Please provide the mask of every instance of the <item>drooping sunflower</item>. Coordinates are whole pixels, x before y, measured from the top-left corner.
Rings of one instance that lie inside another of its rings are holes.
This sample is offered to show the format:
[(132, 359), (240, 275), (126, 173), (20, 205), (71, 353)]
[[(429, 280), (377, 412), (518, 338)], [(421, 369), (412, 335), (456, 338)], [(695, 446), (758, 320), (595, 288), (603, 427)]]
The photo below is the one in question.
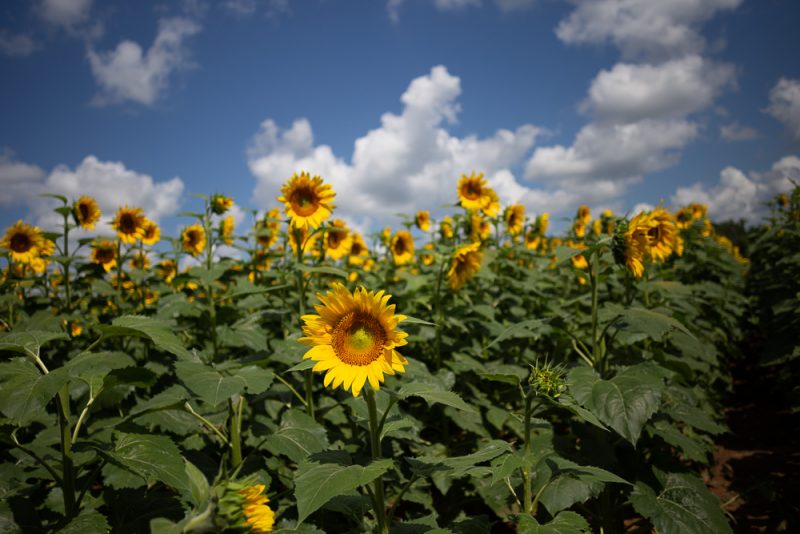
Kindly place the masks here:
[(202, 225), (198, 224), (194, 224), (184, 228), (181, 233), (181, 243), (183, 251), (195, 256), (199, 256), (204, 250), (206, 246), (206, 238), (205, 231)]
[(156, 244), (160, 239), (160, 229), (158, 225), (154, 222), (146, 218), (143, 224), (143, 228), (141, 240), (144, 245), (151, 246)]
[(500, 202), (497, 193), (490, 187), (486, 186), (484, 189), (484, 206), (481, 208), (485, 216), (492, 218), (496, 217), (500, 212)]
[(92, 262), (101, 265), (106, 272), (110, 272), (117, 264), (117, 245), (114, 241), (106, 240), (101, 240), (93, 243), (91, 247), (92, 248), (91, 257)]
[(458, 290), (479, 271), (483, 258), (479, 241), (459, 247), (452, 258), (451, 266), (448, 272), (448, 284), (454, 290)]
[(648, 232), (650, 258), (654, 261), (663, 261), (671, 255), (676, 248), (677, 228), (670, 213), (666, 210), (660, 207), (653, 210), (649, 215), (650, 224), (651, 226)]
[(418, 228), (426, 233), (430, 228), (430, 215), (429, 211), (418, 211), (415, 217), (415, 223)]
[(586, 226), (591, 220), (591, 212), (590, 208), (586, 205), (581, 205), (578, 209), (576, 215), (576, 220), (581, 222)]
[(332, 231), (328, 230), (325, 234), (325, 254), (335, 261), (349, 253), (352, 243), (352, 238), (351, 233), (348, 229), (346, 223), (340, 219), (335, 219), (331, 224)]
[(143, 229), (146, 218), (141, 208), (130, 208), (126, 205), (118, 209), (112, 223), (112, 228), (117, 231), (118, 236), (125, 244), (133, 244), (143, 236)]
[(586, 234), (586, 224), (580, 219), (576, 219), (573, 224), (572, 230), (576, 238), (584, 238)]
[(539, 249), (542, 244), (542, 236), (537, 233), (535, 229), (530, 229), (525, 236), (525, 244), (527, 249), (531, 250), (535, 250)]
[(16, 263), (31, 264), (37, 259), (44, 254), (42, 248), (47, 246), (44, 241), (50, 241), (45, 239), (39, 228), (26, 224), (21, 219), (7, 229), (3, 238), (0, 242), (0, 247), (9, 251), (12, 261)]
[(469, 210), (475, 210), (484, 208), (488, 203), (486, 192), (488, 185), (484, 177), (483, 173), (475, 174), (474, 172), (468, 176), (463, 174), (456, 188), (461, 206)]
[(505, 223), (509, 234), (513, 236), (519, 235), (522, 231), (525, 220), (525, 207), (520, 204), (515, 204), (508, 207), (505, 212), (504, 217)]
[(534, 226), (538, 234), (544, 237), (549, 227), (549, 214), (547, 211), (536, 217), (535, 226)]
[(369, 250), (361, 234), (353, 231), (348, 260), (349, 264), (354, 265), (361, 265), (369, 255)]
[(469, 237), (472, 242), (479, 242), (488, 238), (491, 233), (491, 226), (488, 220), (482, 217), (478, 211), (473, 211), (470, 215), (470, 232)]
[(245, 525), (250, 527), (250, 532), (259, 533), (267, 533), (273, 530), (275, 515), (273, 511), (268, 505), (269, 500), (267, 496), (263, 494), (265, 489), (264, 484), (258, 484), (253, 486), (249, 486), (243, 489), (239, 492), (244, 498), (242, 511), (246, 518)]
[(396, 265), (404, 265), (413, 261), (414, 257), (414, 239), (408, 231), (399, 231), (393, 236), (391, 243), (391, 251)]
[(101, 211), (97, 202), (94, 198), (87, 196), (81, 196), (78, 200), (74, 202), (72, 212), (75, 222), (82, 228), (88, 230), (94, 229), (97, 222), (100, 219)]
[(233, 215), (228, 215), (221, 220), (219, 228), (219, 232), (220, 238), (225, 244), (229, 245), (233, 243), (234, 224), (234, 219)]
[(228, 522), (225, 531), (236, 532), (265, 533), (271, 532), (274, 528), (275, 514), (268, 505), (269, 499), (264, 493), (266, 488), (264, 484), (254, 483), (257, 479), (252, 476), (240, 481), (227, 481), (217, 489), (218, 493), (217, 513)]
[(336, 207), (331, 203), (336, 195), (329, 184), (324, 184), (322, 179), (318, 176), (310, 177), (309, 173), (304, 172), (300, 174), (294, 174), (281, 189), (282, 195), (276, 199), (284, 203), (286, 213), (291, 219), (292, 225), (299, 228), (309, 228), (316, 229), (325, 220), (330, 217), (332, 210)]
[(446, 239), (452, 239), (454, 235), (453, 224), (453, 219), (449, 216), (445, 216), (440, 223), (439, 227), (442, 237)]
[(352, 293), (340, 283), (335, 283), (332, 291), (317, 296), (321, 303), (314, 307), (319, 315), (306, 315), (302, 317), (304, 322), (303, 331), (304, 335), (299, 341), (312, 347), (304, 354), (304, 358), (316, 361), (313, 371), (326, 372), (323, 385), (335, 389), (341, 386), (357, 397), (367, 382), (376, 392), (384, 379), (384, 374), (392, 375), (403, 372), (408, 361), (397, 352), (396, 348), (407, 344), (405, 332), (398, 330), (398, 323), (406, 317), (395, 313), (395, 304), (388, 305), (390, 297), (383, 291), (368, 291), (362, 287)]
[(210, 204), (212, 212), (218, 215), (221, 215), (227, 212), (233, 205), (233, 199), (220, 194), (213, 194), (210, 199)]
[(646, 213), (642, 212), (629, 221), (621, 221), (615, 229), (612, 247), (616, 263), (625, 267), (637, 278), (641, 278), (644, 273), (644, 259), (649, 256), (649, 240), (648, 233), (650, 229), (650, 221)]

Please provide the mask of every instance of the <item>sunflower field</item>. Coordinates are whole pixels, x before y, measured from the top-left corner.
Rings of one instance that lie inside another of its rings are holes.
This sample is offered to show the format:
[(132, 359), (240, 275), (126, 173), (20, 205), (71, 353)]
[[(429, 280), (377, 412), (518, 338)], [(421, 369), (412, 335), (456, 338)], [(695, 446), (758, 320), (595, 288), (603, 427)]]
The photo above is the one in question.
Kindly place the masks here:
[[(203, 212), (181, 214), (187, 222), (179, 236), (168, 238), (140, 207), (122, 206), (113, 214), (101, 213), (93, 197), (57, 198), (61, 227), (42, 230), (21, 221), (4, 230), (0, 249), (0, 532), (110, 532), (200, 533), (204, 532), (553, 533), (613, 532), (731, 533), (730, 517), (699, 475), (711, 461), (716, 439), (727, 431), (722, 410), (730, 385), (729, 365), (739, 356), (746, 318), (759, 315), (762, 327), (777, 333), (769, 365), (787, 368), (779, 389), (800, 407), (792, 378), (799, 362), (797, 288), (800, 275), (800, 188), (773, 201), (771, 218), (750, 241), (749, 259), (711, 223), (702, 204), (623, 215), (580, 208), (562, 236), (551, 235), (548, 214), (526, 214), (523, 205), (503, 206), (480, 173), (458, 179), (448, 215), (434, 221), (427, 211), (408, 216), (398, 228), (361, 236), (335, 215), (335, 191), (319, 177), (299, 172), (274, 193), (282, 208), (256, 214), (248, 228), (235, 228), (228, 196), (205, 196)], [(102, 220), (110, 220), (116, 234), (76, 239)]]

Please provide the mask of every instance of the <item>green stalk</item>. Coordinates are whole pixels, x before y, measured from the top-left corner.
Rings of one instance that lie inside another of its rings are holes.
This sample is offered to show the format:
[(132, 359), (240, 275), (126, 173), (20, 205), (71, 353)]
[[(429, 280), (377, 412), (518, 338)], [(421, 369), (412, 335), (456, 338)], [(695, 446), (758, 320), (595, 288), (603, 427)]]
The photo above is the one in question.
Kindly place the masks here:
[[(303, 262), (304, 243), (300, 243), (301, 233), (299, 229), (292, 227), (291, 230), (295, 233), (296, 253), (296, 278), (298, 297), (299, 324), (302, 329), (302, 318), (306, 312), (305, 307), (306, 303), (305, 298), (305, 282), (303, 278), (303, 272), (300, 268)], [(311, 369), (304, 370), (305, 394), (305, 403), (307, 414), (314, 419), (315, 416), (315, 410), (313, 394), (313, 374)]]
[(599, 371), (602, 357), (598, 335), (598, 283), (599, 261), (599, 248), (592, 253), (590, 269), (591, 299), (592, 333), (592, 359), (595, 369)]
[(63, 238), (64, 242), (63, 249), (63, 254), (65, 258), (65, 263), (61, 265), (63, 267), (66, 298), (66, 306), (67, 312), (71, 312), (71, 287), (69, 263), (68, 264), (69, 256), (69, 243), (68, 239), (69, 229), (68, 214), (63, 214), (64, 222), (64, 231)]
[(230, 444), (232, 452), (232, 468), (236, 468), (242, 463), (241, 440), (241, 424), (244, 401), (244, 397), (240, 396), (235, 409), (231, 400), (228, 400), (229, 410), (230, 432)]
[(435, 355), (436, 369), (441, 368), (442, 362), (441, 351), (442, 331), (444, 319), (443, 318), (441, 290), (444, 272), (447, 263), (442, 260), (437, 279), (434, 301), (436, 318), (435, 337)]
[[(367, 403), (369, 414), (369, 423), (371, 450), (373, 462), (381, 458), (380, 443), (380, 431), (378, 423), (377, 410), (374, 391), (368, 386), (365, 390), (365, 398)], [(388, 526), (386, 518), (384, 488), (382, 476), (380, 476), (374, 480), (373, 485), (374, 501), (373, 506), (378, 524), (378, 532), (381, 534), (388, 534)]]
[[(216, 361), (218, 357), (218, 342), (216, 329), (217, 325), (216, 314), (216, 308), (213, 296), (213, 285), (209, 283), (205, 285), (211, 326), (211, 336), (213, 353), (213, 357), (212, 361)], [(206, 233), (206, 270), (210, 273), (213, 263), (213, 235), (211, 225), (211, 206), (209, 201), (206, 206), (206, 211), (203, 223), (204, 229)]]
[(533, 393), (529, 391), (525, 396), (524, 427), (524, 442), (523, 455), (524, 467), (522, 468), (523, 490), (522, 513), (527, 513), (531, 510), (532, 492), (530, 466), (527, 460), (530, 451), (531, 435), (531, 413), (532, 409)]
[(71, 518), (77, 513), (76, 506), (75, 483), (74, 474), (75, 476), (72, 449), (72, 443), (69, 424), (69, 392), (68, 385), (64, 385), (57, 396), (62, 458), (62, 490), (66, 517)]

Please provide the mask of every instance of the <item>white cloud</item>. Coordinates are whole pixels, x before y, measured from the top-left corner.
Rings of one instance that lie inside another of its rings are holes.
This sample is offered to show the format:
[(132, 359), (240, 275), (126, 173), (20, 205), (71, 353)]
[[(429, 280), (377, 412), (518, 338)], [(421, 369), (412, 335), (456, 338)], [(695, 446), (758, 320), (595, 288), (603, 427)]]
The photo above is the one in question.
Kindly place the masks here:
[(15, 34), (0, 28), (0, 54), (13, 57), (21, 57), (30, 55), (40, 47), (31, 36), (24, 34)]
[(788, 129), (796, 142), (800, 142), (800, 80), (781, 78), (770, 93), (770, 105), (767, 111), (774, 117), (785, 125)]
[(478, 6), (481, 4), (481, 0), (434, 0), (434, 4), (437, 9), (445, 11), (463, 9), (470, 6)]
[(92, 72), (102, 91), (95, 101), (99, 104), (115, 103), (129, 100), (147, 105), (152, 105), (168, 87), (169, 79), (174, 71), (188, 67), (188, 53), (184, 45), (184, 40), (200, 31), (200, 26), (195, 22), (185, 18), (179, 17), (159, 20), (159, 31), (151, 47), (145, 53), (139, 44), (128, 40), (121, 41), (113, 51), (99, 52), (89, 48), (88, 55)]
[(748, 141), (756, 139), (759, 137), (758, 131), (751, 127), (739, 124), (740, 123), (735, 122), (729, 124), (720, 126), (720, 136), (723, 140), (731, 142), (744, 141)]
[(682, 206), (694, 202), (707, 203), (709, 216), (714, 220), (743, 219), (749, 222), (756, 222), (766, 214), (766, 202), (778, 193), (790, 190), (793, 186), (792, 181), (800, 181), (800, 158), (793, 156), (786, 156), (774, 164), (770, 170), (765, 172), (751, 172), (747, 174), (737, 168), (729, 166), (721, 170), (719, 182), (710, 188), (699, 182), (691, 186), (678, 188), (671, 201), (675, 206)]
[(654, 205), (647, 203), (642, 202), (635, 204), (629, 213), (630, 216), (634, 216), (639, 213), (644, 211), (645, 212), (652, 211), (655, 207)]
[(334, 154), (328, 145), (315, 145), (311, 125), (306, 119), (296, 120), (289, 129), (282, 130), (271, 120), (264, 121), (248, 147), (248, 164), (257, 181), (253, 194), (254, 203), (261, 209), (275, 205), (281, 186), (292, 173), (303, 170), (322, 176), (336, 191), (336, 215), (348, 219), (356, 226), (371, 227), (376, 220), (385, 223), (398, 212), (410, 213), (422, 208), (441, 213), (441, 205), (455, 203), (455, 188), (460, 174), (483, 170), (505, 202), (533, 191), (518, 184), (509, 170), (520, 164), (529, 153), (542, 130), (532, 125), (523, 125), (513, 131), (502, 129), (487, 138), (453, 136), (442, 126), (456, 121), (459, 109), (456, 99), (461, 93), (460, 80), (441, 66), (433, 68), (429, 74), (413, 80), (401, 98), (404, 106), (401, 114), (385, 113), (381, 118), (381, 125), (357, 139), (349, 162)]
[(600, 71), (591, 84), (587, 99), (582, 106), (585, 111), (601, 121), (630, 122), (646, 119), (681, 117), (708, 107), (723, 88), (734, 83), (735, 70), (731, 65), (715, 64), (696, 55), (689, 56), (664, 62), (659, 65), (619, 63), (609, 70)]
[(710, 18), (718, 11), (737, 8), (742, 0), (595, 0), (579, 2), (572, 0), (578, 6), (567, 18), (561, 21), (556, 30), (557, 35), (562, 41), (572, 44), (602, 44), (608, 42), (615, 44), (626, 57), (644, 56), (654, 58), (673, 57), (702, 50), (706, 44), (698, 29), (699, 25)]
[(39, 15), (47, 22), (55, 26), (59, 26), (70, 29), (87, 21), (92, 5), (92, 0), (41, 0), (38, 9)]
[(247, 16), (252, 15), (256, 12), (257, 8), (256, 0), (227, 0), (221, 4), (224, 8), (237, 15), (242, 16)]
[(520, 11), (528, 9), (532, 7), (536, 2), (536, 0), (495, 0), (498, 7), (501, 11), (506, 12)]
[(12, 151), (4, 148), (0, 153), (0, 206), (18, 206), (27, 202), (38, 193), (38, 187), (46, 175), (45, 171), (38, 166), (22, 162), (16, 160)]

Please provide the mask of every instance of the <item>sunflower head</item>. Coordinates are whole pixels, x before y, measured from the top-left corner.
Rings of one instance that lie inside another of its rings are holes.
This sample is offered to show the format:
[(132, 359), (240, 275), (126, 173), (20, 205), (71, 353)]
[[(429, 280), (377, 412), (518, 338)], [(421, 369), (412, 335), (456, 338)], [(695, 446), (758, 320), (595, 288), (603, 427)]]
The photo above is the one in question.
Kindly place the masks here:
[(581, 221), (584, 225), (588, 224), (591, 220), (591, 212), (590, 208), (586, 205), (581, 205), (578, 209), (576, 215), (576, 221)]
[(263, 218), (256, 221), (254, 230), (257, 243), (264, 249), (269, 249), (278, 241), (279, 237), (280, 224), (279, 220), (280, 216), (280, 211), (276, 208), (272, 208)]
[(106, 272), (108, 272), (117, 265), (117, 245), (114, 241), (106, 240), (101, 240), (93, 242), (92, 247), (91, 258), (93, 263), (101, 265)]
[(369, 250), (361, 234), (356, 232), (352, 232), (352, 239), (349, 252), (349, 263), (353, 265), (361, 265), (369, 255)]
[(89, 230), (94, 229), (95, 225), (100, 218), (101, 212), (98, 203), (94, 198), (87, 196), (81, 196), (78, 200), (74, 202), (72, 212), (74, 220), (81, 228)]
[(199, 224), (195, 224), (184, 228), (181, 233), (181, 244), (183, 251), (195, 256), (199, 256), (204, 250), (206, 246), (206, 235), (203, 226)]
[(534, 229), (530, 229), (525, 235), (525, 245), (528, 250), (536, 250), (540, 248), (543, 244), (543, 237)]
[(228, 215), (221, 220), (219, 226), (219, 234), (220, 238), (224, 244), (229, 245), (233, 243), (234, 224), (234, 219), (233, 215)]
[(19, 220), (15, 224), (9, 227), (6, 231), (4, 236), (0, 242), (0, 247), (9, 251), (12, 261), (16, 263), (27, 264), (31, 264), (42, 256), (52, 254), (51, 242), (45, 238), (39, 228), (31, 226)]
[(456, 188), (461, 206), (469, 210), (475, 210), (487, 207), (491, 200), (487, 195), (488, 185), (484, 177), (483, 173), (475, 174), (474, 172), (468, 176), (463, 174)]
[(429, 242), (423, 246), (423, 251), (421, 255), (421, 261), (425, 266), (429, 266), (433, 264), (435, 260), (433, 253), (434, 247), (433, 243)]
[(147, 270), (150, 266), (150, 260), (146, 252), (137, 252), (130, 260), (130, 265), (132, 269)]
[[(588, 268), (588, 262), (586, 258), (583, 254), (579, 254), (571, 257), (571, 262), (573, 266), (578, 269), (584, 270)], [(569, 242), (565, 244), (572, 248), (583, 250), (587, 246), (582, 242)]]
[(159, 275), (168, 283), (172, 283), (171, 282), (177, 274), (177, 267), (175, 261), (171, 259), (164, 259), (159, 263), (157, 267)]
[(654, 210), (649, 214), (650, 226), (648, 233), (650, 258), (655, 261), (663, 261), (672, 254), (676, 246), (676, 241), (678, 234), (677, 228), (670, 213), (664, 209), (659, 207)]
[(384, 375), (404, 372), (407, 360), (397, 352), (396, 348), (405, 345), (407, 334), (397, 329), (398, 323), (406, 318), (395, 313), (395, 304), (388, 305), (390, 296), (381, 291), (368, 291), (362, 287), (352, 293), (341, 284), (335, 283), (332, 290), (323, 295), (318, 293), (319, 304), (314, 307), (318, 314), (302, 316), (304, 322), (303, 331), (304, 335), (299, 341), (311, 347), (303, 357), (315, 361), (314, 371), (325, 372), (324, 385), (334, 389), (340, 386), (357, 397), (367, 382), (376, 392), (384, 379)]
[(580, 219), (576, 219), (573, 224), (572, 229), (575, 237), (582, 239), (586, 236), (586, 224)]
[(478, 211), (471, 212), (469, 221), (470, 225), (470, 231), (469, 236), (471, 242), (476, 243), (488, 239), (491, 233), (491, 226), (488, 220), (483, 217)]
[(143, 224), (143, 228), (141, 240), (144, 245), (152, 246), (156, 244), (160, 239), (160, 229), (158, 225), (154, 222), (146, 218)]
[(515, 236), (521, 233), (525, 222), (525, 207), (520, 204), (514, 204), (507, 208), (504, 215), (504, 220), (510, 235)]
[(707, 207), (705, 204), (697, 203), (692, 203), (688, 206), (691, 212), (693, 220), (698, 220), (706, 217), (707, 213)]
[(329, 231), (325, 232), (324, 242), (326, 255), (335, 261), (341, 258), (350, 252), (353, 240), (352, 234), (348, 229), (346, 223), (340, 219), (336, 219), (331, 223)]
[(440, 223), (439, 227), (441, 234), (444, 239), (452, 239), (454, 235), (453, 224), (453, 219), (449, 216), (445, 216)]
[(116, 231), (119, 238), (126, 244), (133, 244), (142, 237), (146, 218), (141, 208), (130, 208), (126, 205), (119, 208), (112, 222), (112, 228)]
[(249, 478), (242, 481), (230, 481), (218, 490), (220, 494), (218, 501), (218, 513), (225, 521), (225, 526), (215, 525), (217, 530), (222, 530), (234, 532), (267, 533), (273, 531), (275, 520), (274, 511), (268, 506), (269, 500), (264, 493), (266, 487), (262, 484), (255, 484), (253, 479)]
[(536, 231), (539, 235), (544, 236), (548, 230), (549, 224), (549, 213), (545, 212), (538, 216), (537, 216), (534, 227)]
[(221, 215), (227, 212), (233, 205), (233, 199), (220, 194), (213, 194), (210, 199), (210, 203), (211, 209), (214, 214)]
[(418, 211), (415, 217), (415, 223), (417, 227), (421, 230), (425, 232), (429, 231), (431, 223), (430, 220), (430, 215), (429, 211)]
[(483, 255), (480, 249), (480, 243), (476, 242), (471, 244), (463, 245), (457, 249), (452, 259), (451, 266), (448, 272), (448, 283), (453, 290), (458, 290), (479, 271), (483, 259)]
[(413, 238), (408, 231), (398, 231), (391, 240), (391, 251), (396, 265), (404, 265), (413, 261), (415, 248)]
[(650, 223), (648, 215), (642, 212), (629, 221), (622, 220), (616, 227), (612, 243), (612, 249), (616, 263), (628, 269), (634, 277), (641, 278), (644, 273), (644, 261), (649, 255), (649, 237)]
[(304, 172), (300, 174), (294, 174), (281, 189), (282, 195), (276, 199), (284, 203), (286, 213), (291, 219), (292, 225), (299, 228), (310, 228), (315, 229), (330, 216), (335, 207), (332, 203), (335, 196), (334, 192), (329, 184), (324, 184), (322, 178), (315, 175), (312, 179), (308, 173)]
[(288, 241), (295, 255), (298, 249), (298, 242), (304, 254), (310, 254), (313, 256), (318, 257), (320, 254), (319, 248), (317, 243), (321, 233), (311, 233), (308, 228), (291, 227), (288, 234), (289, 238)]

